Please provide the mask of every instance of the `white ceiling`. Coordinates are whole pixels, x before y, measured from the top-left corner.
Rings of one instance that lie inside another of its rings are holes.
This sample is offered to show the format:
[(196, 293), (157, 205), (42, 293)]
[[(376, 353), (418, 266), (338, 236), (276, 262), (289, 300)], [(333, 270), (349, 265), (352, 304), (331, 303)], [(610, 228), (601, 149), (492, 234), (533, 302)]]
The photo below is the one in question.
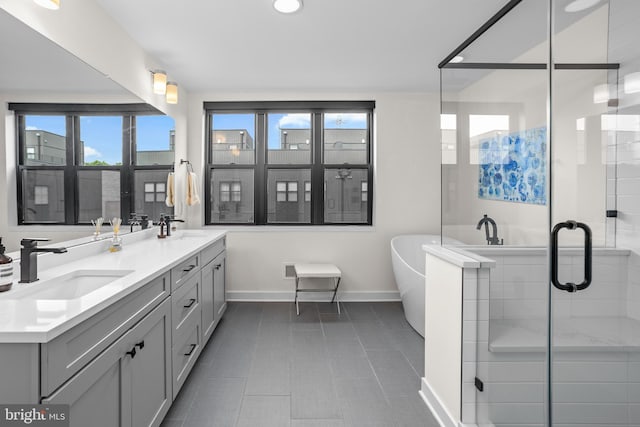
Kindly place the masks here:
[(188, 0), (180, 2), (165, 0), (96, 0), (143, 48), (164, 64), (170, 78), (190, 91), (252, 91), (293, 90), (398, 91), (437, 91), (439, 85), (437, 64), (450, 52), (505, 4), (506, 0), (305, 0), (302, 11), (292, 15), (280, 15), (271, 6), (273, 0)]
[(40, 93), (45, 92), (106, 94), (131, 96), (120, 86), (45, 37), (35, 31), (4, 11), (0, 9), (0, 58), (2, 58), (0, 69), (0, 92), (17, 93)]

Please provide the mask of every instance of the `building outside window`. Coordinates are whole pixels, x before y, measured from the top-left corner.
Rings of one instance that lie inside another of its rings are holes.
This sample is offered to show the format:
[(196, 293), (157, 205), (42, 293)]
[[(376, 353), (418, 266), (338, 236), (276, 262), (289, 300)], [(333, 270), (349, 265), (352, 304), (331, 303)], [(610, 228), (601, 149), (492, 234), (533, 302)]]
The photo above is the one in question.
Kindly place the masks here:
[[(370, 192), (373, 174), (372, 157), (372, 125), (374, 101), (336, 102), (297, 102), (261, 102), (205, 103), (207, 122), (207, 154), (205, 220), (207, 224), (303, 224), (312, 225), (335, 224), (370, 225), (372, 209)], [(232, 197), (231, 181), (237, 181), (243, 192), (242, 198), (231, 207), (228, 202)]]
[(173, 166), (175, 133), (173, 120), (146, 105), (138, 104), (70, 104), (34, 104), (10, 103), (9, 108), (15, 112), (18, 144), (18, 224), (89, 224), (91, 220), (101, 216), (105, 218), (121, 217), (127, 219), (130, 213), (146, 214), (152, 219), (158, 219), (160, 213), (172, 213), (172, 208), (165, 206), (167, 174)]

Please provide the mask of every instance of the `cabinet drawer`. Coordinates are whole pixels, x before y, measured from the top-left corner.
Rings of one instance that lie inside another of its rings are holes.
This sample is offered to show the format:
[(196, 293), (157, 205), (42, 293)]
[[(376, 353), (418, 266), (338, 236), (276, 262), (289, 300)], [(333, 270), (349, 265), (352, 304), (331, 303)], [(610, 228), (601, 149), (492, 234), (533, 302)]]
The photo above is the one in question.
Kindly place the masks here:
[(201, 274), (196, 274), (189, 279), (176, 291), (172, 294), (172, 316), (173, 334), (176, 340), (180, 336), (188, 325), (188, 320), (190, 316), (199, 315), (201, 308)]
[(226, 237), (222, 237), (222, 238), (213, 243), (209, 246), (201, 251), (201, 261), (202, 265), (206, 265), (222, 252), (226, 246)]
[[(201, 335), (201, 327), (200, 316), (189, 316), (183, 334), (174, 342), (172, 358), (173, 368), (173, 392), (174, 400), (183, 385), (195, 363), (201, 351), (202, 346)], [(174, 331), (174, 337), (176, 336)]]
[(199, 253), (189, 258), (178, 265), (171, 270), (171, 291), (173, 292), (185, 283), (187, 280), (198, 272), (201, 266), (200, 257)]
[(126, 297), (121, 301), (114, 304), (49, 342), (41, 345), (40, 350), (41, 382), (41, 395), (45, 396), (49, 395), (74, 374), (87, 364), (101, 352), (114, 342), (169, 295), (169, 275), (167, 272)]

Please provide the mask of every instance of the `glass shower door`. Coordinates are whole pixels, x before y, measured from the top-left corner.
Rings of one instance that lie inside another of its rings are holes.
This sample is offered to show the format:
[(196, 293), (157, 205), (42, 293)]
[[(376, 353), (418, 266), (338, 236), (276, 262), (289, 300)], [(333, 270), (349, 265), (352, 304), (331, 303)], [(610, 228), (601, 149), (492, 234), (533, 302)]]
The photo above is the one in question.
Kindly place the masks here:
[(640, 240), (635, 230), (640, 224), (640, 150), (640, 78), (640, 58), (638, 20), (640, 16), (640, 2), (629, 0), (574, 2), (556, 0), (551, 2), (551, 19), (550, 166), (551, 214), (548, 361), (548, 403), (547, 423), (554, 426), (640, 426), (640, 285), (638, 255)]

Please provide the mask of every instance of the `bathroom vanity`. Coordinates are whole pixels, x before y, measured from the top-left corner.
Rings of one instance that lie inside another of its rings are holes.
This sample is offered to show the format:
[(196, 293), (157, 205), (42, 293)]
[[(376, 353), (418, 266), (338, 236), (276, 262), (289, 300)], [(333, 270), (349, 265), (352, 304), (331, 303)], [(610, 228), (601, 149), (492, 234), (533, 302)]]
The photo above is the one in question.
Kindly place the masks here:
[(0, 403), (5, 404), (70, 404), (70, 426), (158, 426), (161, 422), (225, 311), (225, 231), (184, 230), (164, 240), (155, 239), (156, 229), (137, 233), (118, 253), (107, 253), (104, 241), (70, 248), (69, 254), (42, 256), (40, 281), (29, 284), (14, 283), (13, 289), (0, 295)]

